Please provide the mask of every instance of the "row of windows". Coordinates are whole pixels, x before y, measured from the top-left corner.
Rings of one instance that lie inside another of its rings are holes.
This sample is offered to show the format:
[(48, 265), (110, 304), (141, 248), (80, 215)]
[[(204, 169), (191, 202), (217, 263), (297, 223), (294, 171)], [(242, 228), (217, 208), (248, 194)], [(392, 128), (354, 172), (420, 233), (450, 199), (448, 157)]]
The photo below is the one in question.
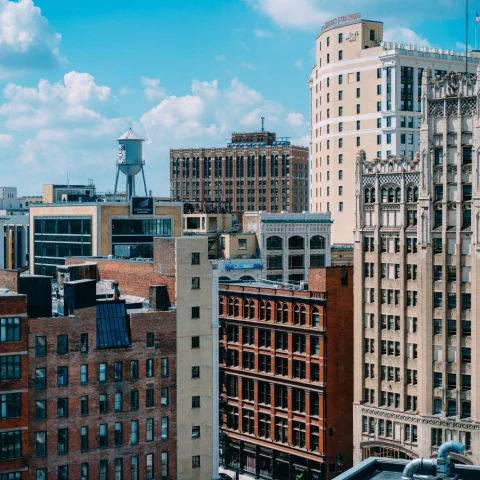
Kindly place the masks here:
[[(376, 433), (380, 436), (384, 436), (388, 438), (393, 438), (394, 434), (393, 426), (393, 422), (388, 420), (378, 419), (372, 417), (362, 416), (362, 432), (366, 434), (373, 435)], [(418, 439), (418, 431), (416, 425), (404, 424), (403, 434), (405, 442), (417, 443)], [(376, 429), (378, 424), (378, 430)]]
[[(114, 431), (113, 445), (109, 445), (108, 434), (108, 425), (103, 423), (99, 424), (96, 436), (97, 444), (94, 448), (103, 448), (124, 446), (124, 435), (123, 422), (115, 422), (113, 429)], [(70, 428), (59, 428), (56, 433), (57, 441), (57, 455), (63, 455), (69, 453), (69, 446)], [(47, 431), (36, 431), (36, 456), (42, 457), (53, 453), (48, 451), (47, 444)], [(80, 450), (83, 452), (90, 450), (90, 443), (89, 426), (80, 426)], [(139, 442), (139, 420), (130, 420), (130, 432), (128, 444), (136, 446)], [(155, 439), (155, 423), (154, 418), (145, 418), (145, 442), (153, 442)], [(165, 416), (160, 418), (160, 440), (165, 441), (169, 439), (169, 418)], [(194, 426), (192, 429), (192, 438), (200, 438), (200, 426)]]
[[(275, 321), (279, 323), (288, 323), (288, 316), (292, 311), (286, 303), (285, 304), (261, 301), (259, 307), (259, 320), (273, 321), (273, 315), (276, 310), (276, 316)], [(320, 327), (320, 311), (314, 307), (310, 314), (307, 314), (307, 310), (305, 306), (294, 305), (293, 310), (292, 323), (296, 325), (307, 325), (307, 319), (312, 327)], [(241, 307), (239, 299), (234, 299), (230, 298), (228, 301), (228, 316), (237, 317), (241, 317), (249, 319), (256, 319), (255, 310), (255, 301), (246, 299), (243, 303), (243, 316), (241, 311)], [(224, 309), (225, 301), (222, 296), (219, 301), (219, 315), (224, 315)]]
[[(266, 250), (279, 250), (283, 248), (283, 239), (278, 236), (271, 236), (266, 239)], [(298, 236), (293, 236), (288, 239), (288, 249), (305, 249), (305, 241), (304, 237)], [(325, 237), (317, 235), (310, 238), (310, 249), (325, 249)]]
[(0, 318), (0, 342), (15, 342), (20, 341), (21, 331), (20, 318), (16, 317), (10, 317), (6, 318)]
[[(382, 203), (398, 203), (402, 201), (401, 196), (401, 187), (386, 187), (381, 189), (381, 199)], [(415, 203), (418, 201), (419, 191), (418, 187), (414, 186), (408, 186), (406, 189), (406, 199), (407, 203)], [(375, 203), (376, 200), (375, 189), (374, 187), (366, 187), (364, 191), (364, 203)]]
[[(134, 456), (130, 457), (130, 476), (131, 480), (138, 480), (141, 478), (148, 480), (155, 480), (155, 474), (154, 454), (145, 454), (145, 470), (144, 475), (140, 475), (139, 462), (139, 456)], [(161, 478), (165, 479), (169, 478), (169, 465), (168, 452), (165, 451), (160, 453), (160, 470)], [(98, 466), (98, 475), (96, 478), (100, 480), (108, 480), (109, 476), (109, 460), (100, 460)], [(124, 474), (124, 470), (123, 466), (124, 458), (116, 458), (113, 460), (114, 474), (114, 480), (122, 480)], [(69, 465), (62, 465), (57, 467), (57, 480), (69, 480), (70, 476), (73, 479), (69, 472)], [(80, 480), (88, 480), (94, 477), (90, 475), (90, 467), (89, 463), (81, 463), (80, 468)], [(47, 468), (41, 468), (36, 470), (36, 480), (47, 480)], [(200, 468), (200, 456), (192, 456), (192, 468)], [(16, 479), (22, 477), (11, 477)]]
[[(59, 366), (56, 368), (57, 376), (57, 386), (67, 386), (69, 383), (69, 366)], [(47, 384), (47, 369), (44, 367), (35, 369), (35, 384), (36, 388), (46, 388)], [(98, 363), (97, 376), (98, 382), (105, 383), (108, 381), (108, 363)], [(116, 361), (113, 366), (113, 381), (124, 381), (123, 366), (123, 361)], [(160, 362), (160, 373), (162, 378), (169, 377), (169, 359), (166, 357), (161, 357)], [(139, 360), (130, 360), (130, 379), (135, 380), (139, 378)], [(145, 363), (146, 371), (145, 378), (154, 378), (154, 359), (146, 359)], [(89, 381), (88, 368), (89, 364), (82, 364), (80, 367), (80, 383), (86, 383)], [(192, 347), (198, 341), (199, 343), (199, 337), (192, 337)]]
[[(389, 237), (381, 236), (381, 253), (400, 253), (400, 237)], [(375, 241), (374, 237), (368, 236), (364, 236), (364, 253), (370, 253), (375, 252)], [(417, 238), (411, 237), (407, 237), (406, 242), (406, 253), (417, 253), (418, 245)]]

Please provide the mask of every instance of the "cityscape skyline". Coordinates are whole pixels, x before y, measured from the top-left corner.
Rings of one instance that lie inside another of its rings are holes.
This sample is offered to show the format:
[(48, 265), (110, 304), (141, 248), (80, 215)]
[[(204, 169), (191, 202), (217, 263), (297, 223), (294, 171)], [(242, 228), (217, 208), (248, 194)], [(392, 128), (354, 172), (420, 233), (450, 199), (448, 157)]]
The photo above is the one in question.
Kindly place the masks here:
[[(19, 184), (16, 180), (21, 174), (20, 194), (35, 193), (35, 183), (66, 182), (67, 174), (72, 182), (84, 183), (93, 176), (100, 191), (113, 190), (115, 150), (113, 140), (130, 125), (146, 138), (146, 158), (154, 194), (167, 194), (168, 150), (183, 144), (221, 146), (232, 131), (251, 131), (260, 128), (260, 116), (266, 116), (266, 128), (292, 137), (292, 144), (309, 145), (309, 107), (307, 79), (314, 61), (313, 46), (322, 24), (334, 17), (360, 11), (363, 17), (385, 21), (385, 38), (400, 42), (462, 50), (464, 16), (447, 3), (434, 14), (425, 8), (434, 2), (423, 2), (414, 21), (403, 17), (408, 10), (392, 4), (387, 10), (377, 2), (346, 4), (341, 11), (322, 11), (322, 2), (298, 1), (294, 12), (290, 2), (240, 1), (222, 5), (211, 1), (207, 7), (184, 1), (182, 9), (164, 2), (147, 2), (139, 9), (124, 1), (116, 2), (113, 13), (109, 1), (99, 6), (90, 1), (83, 2), (80, 16), (77, 4), (59, 5), (49, 0), (11, 2), (2, 0), (0, 4), (0, 30), (5, 32), (0, 43), (0, 144), (4, 157), (16, 159), (2, 164), (3, 184)], [(280, 63), (286, 69), (278, 81), (271, 82), (271, 73)], [(196, 23), (216, 25), (215, 29), (202, 29), (202, 41), (196, 38)], [(176, 19), (183, 18), (180, 36)], [(156, 57), (159, 64), (144, 61)], [(231, 27), (232, 17), (239, 26)], [(186, 74), (184, 64), (190, 65)]]

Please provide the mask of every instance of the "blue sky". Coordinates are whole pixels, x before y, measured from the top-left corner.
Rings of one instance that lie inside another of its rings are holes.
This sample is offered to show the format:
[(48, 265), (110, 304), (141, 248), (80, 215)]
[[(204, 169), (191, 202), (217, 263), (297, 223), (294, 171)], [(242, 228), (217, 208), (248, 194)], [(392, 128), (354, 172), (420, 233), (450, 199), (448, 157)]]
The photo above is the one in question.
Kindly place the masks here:
[[(459, 0), (408, 0), (387, 2), (378, 0), (342, 0), (340, 9), (327, 0), (148, 0), (137, 2), (122, 0), (0, 0), (0, 186), (18, 186), (19, 194), (41, 194), (41, 183), (65, 182), (68, 174), (71, 182), (81, 183), (92, 177), (101, 191), (112, 190), (115, 172), (116, 146), (115, 139), (131, 126), (146, 139), (145, 150), (147, 185), (157, 195), (168, 195), (168, 149), (174, 147), (223, 145), (232, 130), (243, 131), (259, 128), (261, 115), (266, 117), (266, 127), (301, 144), (308, 143), (308, 76), (314, 62), (312, 46), (323, 22), (337, 16), (359, 12), (366, 18), (385, 22), (385, 35), (389, 40), (453, 49), (464, 49), (464, 3)], [(473, 36), (476, 2), (470, 1), (471, 44)]]

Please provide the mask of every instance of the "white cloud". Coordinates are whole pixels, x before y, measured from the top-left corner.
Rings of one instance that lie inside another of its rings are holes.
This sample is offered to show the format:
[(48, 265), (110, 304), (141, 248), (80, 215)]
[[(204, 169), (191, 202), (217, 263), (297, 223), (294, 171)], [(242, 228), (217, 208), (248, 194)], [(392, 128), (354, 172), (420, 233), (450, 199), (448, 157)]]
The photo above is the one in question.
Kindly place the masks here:
[(160, 86), (160, 79), (154, 78), (142, 77), (142, 84), (144, 87), (144, 94), (147, 99), (151, 101), (160, 100), (166, 96), (166, 90)]
[(254, 30), (254, 35), (259, 38), (271, 38), (275, 35), (273, 33), (267, 30), (259, 29), (261, 28), (256, 27)]
[(292, 126), (295, 127), (304, 127), (308, 126), (308, 121), (304, 118), (303, 114), (296, 112), (292, 112), (287, 115), (287, 123)]
[(5, 147), (10, 146), (13, 142), (14, 138), (12, 135), (4, 134), (0, 134), (0, 147)]
[[(456, 42), (455, 47), (456, 51), (461, 52), (465, 52), (466, 46), (466, 44), (461, 42)], [(468, 44), (468, 51), (473, 50), (473, 49), (472, 45)]]
[(243, 0), (255, 10), (269, 18), (275, 23), (284, 28), (293, 28), (310, 29), (318, 31), (325, 22), (338, 16), (348, 13), (361, 12), (364, 18), (370, 18), (384, 21), (387, 26), (400, 23), (407, 26), (412, 22), (412, 10), (417, 18), (422, 18), (427, 16), (432, 22), (442, 18), (447, 19), (457, 18), (463, 15), (463, 10), (458, 8), (458, 2), (451, 0), (408, 0), (389, 2), (382, 0), (342, 0), (341, 4), (333, 5), (329, 0)]
[(301, 58), (297, 59), (294, 63), (294, 66), (298, 68), (302, 68), (303, 66), (303, 62)]
[(420, 34), (418, 34), (409, 28), (398, 26), (393, 27), (389, 28), (384, 31), (384, 40), (399, 43), (411, 45), (421, 46), (425, 46), (430, 47), (431, 45), (429, 41), (424, 37)]
[(255, 70), (256, 68), (254, 64), (249, 62), (245, 62), (241, 64), (241, 67), (248, 70)]
[(0, 0), (0, 74), (9, 75), (39, 68), (51, 68), (62, 62), (59, 50), (60, 35), (54, 31), (46, 18), (42, 16), (40, 8), (36, 7), (32, 0), (21, 0), (17, 2), (6, 0)]
[(125, 95), (129, 95), (131, 92), (131, 90), (127, 87), (121, 87), (119, 91), (120, 95), (125, 96)]
[(226, 61), (226, 56), (223, 54), (217, 54), (219, 55), (215, 55), (214, 58), (215, 60), (220, 62), (222, 61)]

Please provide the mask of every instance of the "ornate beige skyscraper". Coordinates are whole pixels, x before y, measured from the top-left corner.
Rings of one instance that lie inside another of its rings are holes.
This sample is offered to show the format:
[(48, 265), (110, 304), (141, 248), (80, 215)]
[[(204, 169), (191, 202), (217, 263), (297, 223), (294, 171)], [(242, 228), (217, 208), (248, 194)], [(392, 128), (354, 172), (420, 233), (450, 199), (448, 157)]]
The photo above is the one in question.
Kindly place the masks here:
[(439, 445), (445, 440), (458, 439), (468, 448), (457, 460), (464, 463), (480, 463), (480, 330), (477, 326), (480, 298), (478, 275), (480, 246), (480, 154), (479, 85), (476, 77), (457, 72), (436, 75), (426, 68), (422, 77), (420, 151), (413, 160), (391, 156), (384, 159), (367, 160), (364, 151), (357, 156), (356, 173), (355, 287), (355, 357), (354, 454), (356, 462), (371, 455), (406, 458), (435, 456)]

